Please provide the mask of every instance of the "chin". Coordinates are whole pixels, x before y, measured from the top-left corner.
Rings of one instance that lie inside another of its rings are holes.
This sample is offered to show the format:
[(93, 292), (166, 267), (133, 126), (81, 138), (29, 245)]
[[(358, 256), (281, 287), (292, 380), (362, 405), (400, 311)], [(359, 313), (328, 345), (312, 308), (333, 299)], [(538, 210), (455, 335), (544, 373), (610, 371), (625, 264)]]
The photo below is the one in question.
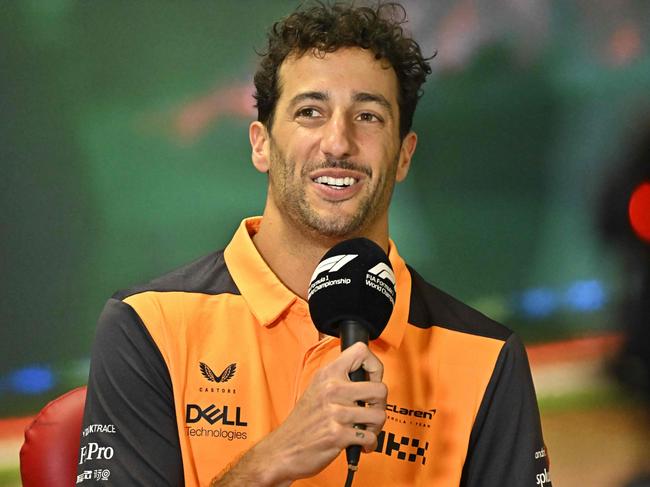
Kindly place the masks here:
[(350, 238), (359, 233), (363, 225), (363, 221), (358, 219), (353, 216), (347, 216), (343, 217), (339, 214), (337, 215), (324, 215), (312, 216), (307, 223), (307, 226), (320, 235), (334, 239)]

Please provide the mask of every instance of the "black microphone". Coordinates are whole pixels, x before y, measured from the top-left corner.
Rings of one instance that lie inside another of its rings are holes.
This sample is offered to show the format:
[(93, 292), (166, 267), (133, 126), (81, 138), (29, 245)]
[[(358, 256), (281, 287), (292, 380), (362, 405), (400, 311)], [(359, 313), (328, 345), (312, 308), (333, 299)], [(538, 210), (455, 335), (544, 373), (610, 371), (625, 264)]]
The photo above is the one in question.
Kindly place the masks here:
[[(378, 338), (387, 324), (392, 313), (396, 298), (395, 277), (389, 259), (383, 250), (375, 243), (365, 238), (356, 238), (341, 242), (330, 249), (323, 257), (312, 275), (308, 292), (308, 300), (311, 317), (316, 327), (321, 333), (341, 338), (341, 351), (360, 341), (366, 344), (371, 340)], [(346, 447), (346, 453), (349, 470), (356, 471), (362, 447), (356, 445)], [(349, 374), (351, 381), (367, 381), (367, 374), (362, 367)], [(365, 429), (365, 425), (355, 425), (355, 428)], [(366, 405), (360, 401), (359, 406)]]

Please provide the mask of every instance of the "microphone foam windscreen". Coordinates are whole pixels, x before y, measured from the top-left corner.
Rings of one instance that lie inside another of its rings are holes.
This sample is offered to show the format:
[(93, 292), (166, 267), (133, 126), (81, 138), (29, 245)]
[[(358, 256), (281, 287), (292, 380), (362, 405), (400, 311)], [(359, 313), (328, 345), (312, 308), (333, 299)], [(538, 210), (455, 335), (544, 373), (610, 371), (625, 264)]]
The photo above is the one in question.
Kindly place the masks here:
[(392, 313), (396, 297), (395, 278), (389, 259), (383, 250), (373, 241), (363, 238), (357, 238), (341, 242), (330, 249), (323, 257), (312, 275), (308, 292), (308, 300), (311, 317), (317, 329), (323, 334), (339, 337), (338, 324), (344, 320), (358, 321), (367, 327), (370, 340), (376, 339), (386, 326)]

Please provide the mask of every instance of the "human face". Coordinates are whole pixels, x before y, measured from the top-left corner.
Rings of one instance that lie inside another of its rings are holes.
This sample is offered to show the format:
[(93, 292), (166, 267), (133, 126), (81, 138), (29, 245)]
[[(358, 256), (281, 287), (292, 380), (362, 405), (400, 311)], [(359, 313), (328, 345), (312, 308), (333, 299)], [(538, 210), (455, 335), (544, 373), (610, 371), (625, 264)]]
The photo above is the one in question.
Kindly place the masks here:
[(299, 57), (289, 56), (279, 70), (280, 96), (276, 107), (272, 129), (267, 141), (268, 158), (259, 169), (269, 171), (269, 202), (282, 215), (300, 228), (326, 237), (340, 238), (371, 233), (378, 228), (387, 230), (387, 212), (395, 181), (405, 178), (415, 143), (415, 134), (408, 134), (407, 149), (399, 138), (399, 109), (397, 101), (398, 84), (395, 72), (385, 61), (378, 61), (370, 51), (357, 48), (345, 48), (327, 54), (309, 52)]

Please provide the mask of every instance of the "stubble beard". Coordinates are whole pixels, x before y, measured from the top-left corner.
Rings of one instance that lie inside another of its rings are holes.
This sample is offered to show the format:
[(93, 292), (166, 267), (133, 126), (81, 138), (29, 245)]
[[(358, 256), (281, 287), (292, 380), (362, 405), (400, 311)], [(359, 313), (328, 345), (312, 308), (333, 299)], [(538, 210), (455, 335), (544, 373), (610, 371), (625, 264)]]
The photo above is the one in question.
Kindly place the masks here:
[[(309, 162), (303, 167), (299, 179), (295, 174), (296, 163), (287, 160), (281, 150), (272, 143), (271, 150), (271, 169), (269, 173), (272, 195), (276, 206), (300, 229), (311, 235), (335, 239), (350, 238), (363, 235), (365, 229), (371, 226), (387, 210), (393, 191), (397, 162), (396, 156), (387, 171), (380, 174), (374, 186), (364, 188), (356, 210), (350, 215), (338, 212), (334, 209), (323, 216), (310, 205), (307, 199), (305, 179), (310, 172), (323, 168), (336, 168), (356, 170), (364, 173), (372, 182), (372, 171), (345, 160), (329, 160), (313, 163)], [(333, 208), (346, 202), (331, 202)]]

